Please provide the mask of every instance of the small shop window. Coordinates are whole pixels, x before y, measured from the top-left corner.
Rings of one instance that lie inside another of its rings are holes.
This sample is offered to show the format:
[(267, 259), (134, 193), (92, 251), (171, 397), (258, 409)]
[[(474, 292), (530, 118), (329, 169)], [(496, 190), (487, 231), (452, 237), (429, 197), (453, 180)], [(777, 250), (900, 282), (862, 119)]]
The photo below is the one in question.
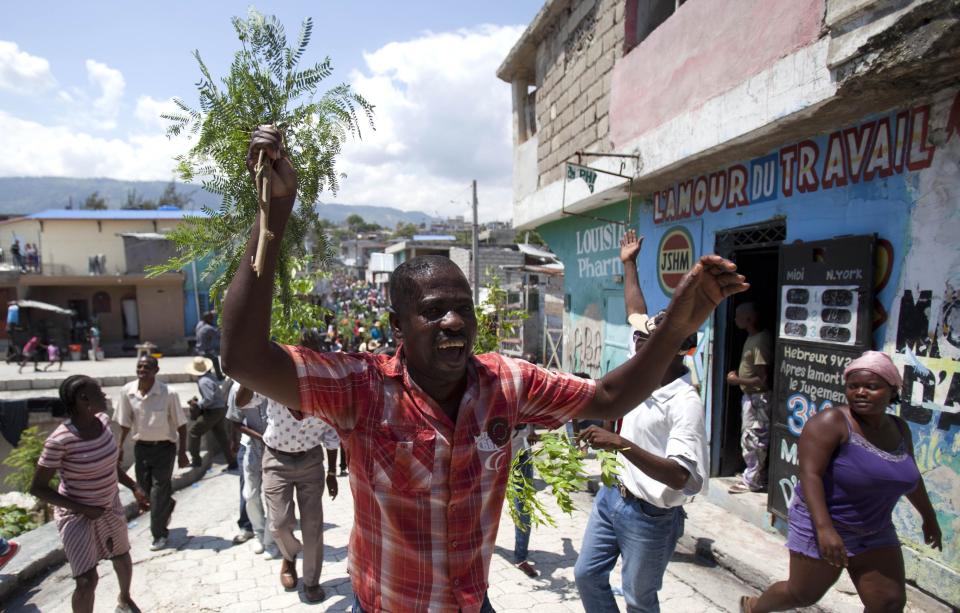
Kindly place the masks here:
[(623, 52), (627, 53), (641, 42), (651, 33), (675, 13), (686, 0), (627, 0), (625, 19), (625, 48)]
[(101, 291), (95, 293), (92, 298), (92, 305), (93, 315), (96, 316), (102, 313), (111, 313), (112, 310), (111, 305), (111, 300), (110, 295), (106, 292)]

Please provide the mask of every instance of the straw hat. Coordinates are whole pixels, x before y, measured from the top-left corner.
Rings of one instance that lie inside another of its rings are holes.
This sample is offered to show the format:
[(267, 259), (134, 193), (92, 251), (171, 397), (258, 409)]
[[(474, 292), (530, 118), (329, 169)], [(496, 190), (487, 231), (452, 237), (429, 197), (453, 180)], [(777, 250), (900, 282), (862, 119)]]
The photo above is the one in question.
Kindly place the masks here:
[(372, 352), (374, 350), (380, 347), (381, 346), (380, 342), (375, 339), (373, 339), (367, 342), (367, 349)]
[(210, 371), (213, 367), (213, 363), (211, 359), (199, 356), (195, 356), (190, 364), (186, 368), (187, 373), (197, 376), (201, 376)]

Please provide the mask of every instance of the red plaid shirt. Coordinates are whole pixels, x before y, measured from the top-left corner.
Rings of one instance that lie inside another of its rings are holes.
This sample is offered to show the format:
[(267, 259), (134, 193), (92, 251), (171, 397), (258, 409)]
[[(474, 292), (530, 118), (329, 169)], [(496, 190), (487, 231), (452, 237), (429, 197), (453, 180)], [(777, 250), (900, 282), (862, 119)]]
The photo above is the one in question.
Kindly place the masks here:
[(369, 354), (318, 353), (299, 347), (285, 347), (297, 366), (302, 411), (327, 419), (338, 430), (349, 451), (351, 489), (354, 495), (355, 521), (349, 545), (349, 565), (353, 589), (365, 611), (478, 611), (486, 593), (489, 567), (498, 529), (511, 456), (510, 441), (516, 423), (531, 423), (555, 428), (566, 422), (594, 397), (594, 382), (548, 371), (526, 362), (492, 354), (476, 356), (468, 367), (468, 383), (455, 424), (408, 376), (400, 350), (394, 358)]

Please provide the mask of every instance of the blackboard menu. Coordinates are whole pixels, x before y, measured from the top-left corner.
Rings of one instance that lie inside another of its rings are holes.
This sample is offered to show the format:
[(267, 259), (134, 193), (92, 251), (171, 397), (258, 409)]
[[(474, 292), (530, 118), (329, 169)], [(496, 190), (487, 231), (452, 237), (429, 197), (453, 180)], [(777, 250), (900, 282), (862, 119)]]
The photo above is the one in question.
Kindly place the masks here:
[(806, 243), (800, 242), (782, 246), (780, 256), (780, 301), (774, 377), (771, 443), (769, 451), (769, 485), (768, 508), (774, 514), (785, 517), (798, 480), (798, 440), (804, 425), (816, 414), (832, 406), (846, 403), (842, 375), (846, 365), (870, 346), (874, 236), (859, 236)]

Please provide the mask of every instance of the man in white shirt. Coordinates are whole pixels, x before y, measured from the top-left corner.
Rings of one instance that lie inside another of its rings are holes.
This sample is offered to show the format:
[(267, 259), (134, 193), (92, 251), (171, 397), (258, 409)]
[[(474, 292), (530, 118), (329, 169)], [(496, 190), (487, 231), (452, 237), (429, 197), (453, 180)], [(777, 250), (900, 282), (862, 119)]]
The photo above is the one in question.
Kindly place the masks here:
[[(335, 430), (317, 417), (304, 415), (269, 399), (266, 408), (267, 423), (262, 438), (265, 447), (262, 462), (262, 485), (266, 501), (269, 530), (283, 557), (280, 578), (284, 589), (295, 589), (297, 584), (296, 557), (303, 551), (303, 580), (305, 597), (310, 602), (321, 602), (326, 596), (319, 582), (323, 556), (323, 514), (321, 501), (324, 488), (324, 449), (327, 457), (326, 487), (332, 499), (337, 496), (336, 455), (340, 440)], [(301, 345), (319, 352), (319, 335), (314, 331), (305, 331), (301, 338)], [(300, 510), (300, 525), (303, 543), (293, 535), (298, 523), (293, 509), (295, 492)]]
[[(619, 556), (623, 555), (622, 588), (629, 611), (659, 612), (658, 594), (667, 564), (683, 531), (685, 514), (681, 506), (706, 489), (708, 477), (708, 459), (703, 405), (683, 361), (684, 354), (697, 345), (695, 334), (685, 341), (667, 369), (660, 386), (648, 399), (624, 417), (620, 435), (592, 425), (581, 435), (581, 440), (595, 448), (620, 452), (620, 476), (617, 488), (603, 486), (597, 494), (575, 568), (575, 577), (585, 610), (589, 613), (618, 610), (609, 583), (609, 575)], [(633, 336), (633, 350), (639, 350), (663, 319), (663, 312), (649, 318), (639, 288), (636, 263), (640, 242), (630, 229), (621, 241), (621, 258), (624, 262), (626, 306)]]
[(135, 441), (134, 452), (136, 481), (150, 497), (151, 531), (154, 540), (151, 549), (156, 550), (165, 548), (168, 535), (168, 526), (175, 504), (172, 498), (172, 479), (175, 457), (181, 468), (188, 466), (186, 431), (187, 417), (178, 397), (165, 383), (156, 379), (159, 368), (157, 359), (146, 354), (137, 361), (137, 379), (122, 386), (116, 420), (121, 429), (120, 447), (122, 452), (124, 441), (130, 433)]

